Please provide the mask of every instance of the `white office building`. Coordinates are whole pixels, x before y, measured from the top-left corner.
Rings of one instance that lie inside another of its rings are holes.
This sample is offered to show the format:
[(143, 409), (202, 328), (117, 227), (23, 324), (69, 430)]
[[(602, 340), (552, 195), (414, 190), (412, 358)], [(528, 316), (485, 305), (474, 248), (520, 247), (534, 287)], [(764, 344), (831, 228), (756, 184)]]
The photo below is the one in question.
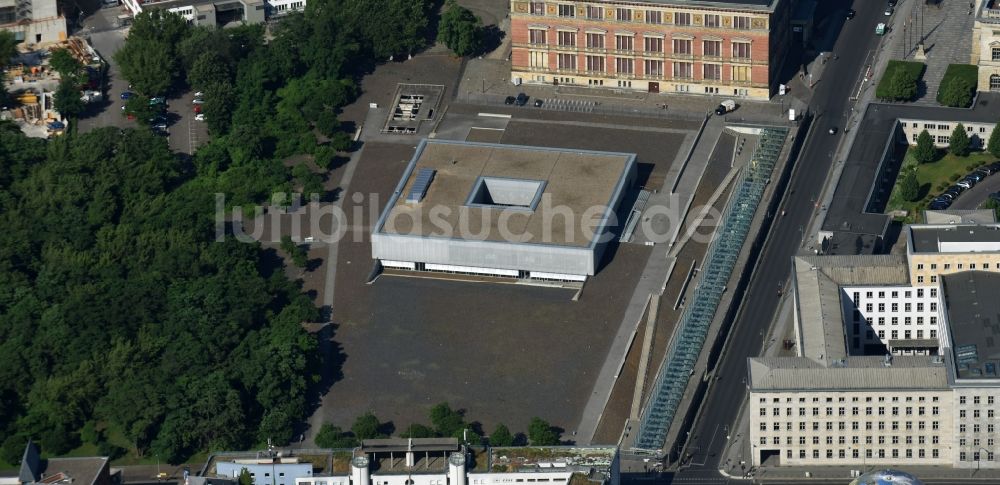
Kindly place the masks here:
[[(979, 266), (961, 269), (936, 266), (943, 274), (934, 274), (934, 284), (913, 284), (909, 268), (915, 264), (904, 255), (848, 256), (801, 256), (794, 259), (793, 291), (796, 356), (751, 358), (748, 363), (750, 434), (754, 465), (834, 465), (867, 466), (943, 465), (964, 468), (1000, 468), (996, 430), (1000, 423), (996, 402), (1000, 397), (1000, 274), (993, 269), (1000, 259), (988, 243), (984, 253), (971, 248), (972, 256), (949, 251), (946, 257), (961, 260), (972, 257)], [(933, 258), (924, 239), (934, 234), (946, 250), (952, 243), (969, 247), (958, 239), (992, 240), (992, 225), (954, 230), (916, 226), (917, 244), (928, 262), (920, 270), (924, 276)]]

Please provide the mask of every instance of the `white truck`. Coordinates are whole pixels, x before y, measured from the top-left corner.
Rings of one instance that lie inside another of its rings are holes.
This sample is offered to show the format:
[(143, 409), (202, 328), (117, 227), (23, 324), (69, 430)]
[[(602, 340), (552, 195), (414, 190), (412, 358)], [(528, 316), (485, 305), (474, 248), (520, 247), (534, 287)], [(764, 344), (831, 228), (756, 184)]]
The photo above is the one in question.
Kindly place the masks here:
[(733, 100), (723, 100), (720, 104), (715, 110), (716, 114), (721, 116), (733, 111), (737, 108), (737, 103)]

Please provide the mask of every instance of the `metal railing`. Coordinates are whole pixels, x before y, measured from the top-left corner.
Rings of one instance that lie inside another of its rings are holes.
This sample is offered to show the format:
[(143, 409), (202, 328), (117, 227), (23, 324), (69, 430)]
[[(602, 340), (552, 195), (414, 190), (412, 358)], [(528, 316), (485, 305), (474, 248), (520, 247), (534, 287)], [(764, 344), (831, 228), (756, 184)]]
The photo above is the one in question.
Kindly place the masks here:
[(763, 128), (751, 158), (737, 181), (721, 217), (722, 224), (717, 230), (706, 254), (705, 263), (700, 272), (700, 280), (680, 318), (679, 323), (656, 377), (654, 387), (643, 413), (634, 448), (649, 450), (662, 450), (669, 430), (706, 339), (707, 334), (749, 231), (754, 216), (788, 133), (786, 128)]

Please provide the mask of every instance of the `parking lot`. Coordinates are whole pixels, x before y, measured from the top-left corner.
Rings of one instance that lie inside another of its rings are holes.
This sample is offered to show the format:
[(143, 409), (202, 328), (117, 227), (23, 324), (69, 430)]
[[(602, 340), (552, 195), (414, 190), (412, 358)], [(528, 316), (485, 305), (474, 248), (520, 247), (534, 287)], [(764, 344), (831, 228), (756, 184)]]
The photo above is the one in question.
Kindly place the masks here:
[[(121, 128), (140, 128), (137, 122), (126, 119), (121, 110), (124, 102), (121, 98), (121, 93), (128, 90), (128, 81), (122, 77), (112, 56), (123, 46), (128, 30), (117, 26), (117, 17), (121, 12), (118, 7), (100, 9), (83, 21), (83, 29), (77, 34), (85, 37), (109, 65), (108, 74), (108, 88), (106, 100), (92, 107), (93, 109), (79, 120), (79, 128), (83, 133), (100, 127), (113, 126)], [(191, 155), (197, 147), (208, 140), (206, 123), (195, 121), (191, 103), (193, 96), (190, 92), (168, 99), (168, 119), (169, 145), (174, 151)]]

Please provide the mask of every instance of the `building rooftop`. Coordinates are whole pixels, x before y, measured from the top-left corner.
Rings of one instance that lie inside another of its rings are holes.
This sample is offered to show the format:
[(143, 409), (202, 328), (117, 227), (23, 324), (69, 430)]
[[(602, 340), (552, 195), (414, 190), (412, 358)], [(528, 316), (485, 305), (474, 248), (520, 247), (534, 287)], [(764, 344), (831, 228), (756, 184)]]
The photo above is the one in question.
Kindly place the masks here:
[(67, 485), (92, 485), (108, 463), (108, 457), (81, 457), (79, 458), (53, 458), (43, 461), (42, 477), (37, 483)]
[(748, 8), (773, 10), (781, 0), (639, 0), (638, 3), (657, 4), (661, 4), (681, 6), (724, 7)]
[(1000, 251), (1000, 224), (943, 224), (941, 225), (914, 225), (908, 226), (908, 241), (909, 249), (914, 253), (934, 253)]
[(905, 255), (855, 255), (851, 256), (800, 256), (794, 258), (795, 277), (793, 281), (796, 298), (796, 332), (800, 356), (813, 360), (822, 365), (829, 365), (848, 357), (844, 327), (843, 308), (840, 288), (844, 286), (909, 284), (909, 278)]
[(418, 148), (376, 227), (376, 233), (419, 237), (590, 247), (596, 243), (596, 235), (603, 234), (613, 215), (612, 205), (624, 190), (635, 161), (634, 154), (434, 140), (423, 140)]
[(584, 447), (555, 446), (551, 447), (497, 447), (491, 448), (491, 472), (531, 472), (540, 470), (551, 469), (570, 471), (588, 470), (594, 468), (605, 470), (610, 468), (617, 454), (617, 447)]
[(1000, 274), (980, 271), (969, 271), (942, 276), (942, 291), (946, 307), (948, 337), (958, 379), (998, 379), (998, 366), (1000, 366), (1000, 297)]
[(924, 221), (928, 224), (992, 224), (997, 222), (994, 211), (990, 209), (979, 209), (975, 210), (924, 210)]
[(749, 358), (749, 366), (752, 389), (756, 391), (795, 390), (822, 390), (826, 389), (879, 391), (913, 389), (943, 389), (948, 387), (945, 364), (938, 356), (893, 356), (888, 366), (884, 357), (876, 356), (853, 356), (835, 362), (828, 367), (811, 359), (802, 357), (781, 357)]

